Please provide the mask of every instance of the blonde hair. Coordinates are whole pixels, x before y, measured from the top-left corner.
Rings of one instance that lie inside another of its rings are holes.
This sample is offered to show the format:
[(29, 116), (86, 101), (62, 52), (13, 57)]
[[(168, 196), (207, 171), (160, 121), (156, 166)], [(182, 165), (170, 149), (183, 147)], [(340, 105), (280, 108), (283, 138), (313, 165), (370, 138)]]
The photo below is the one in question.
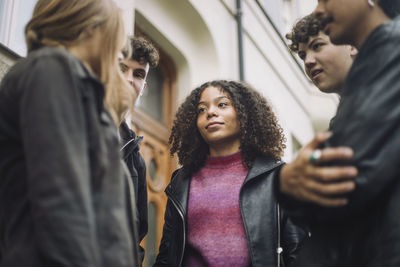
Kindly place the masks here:
[(125, 43), (126, 38), (122, 18), (121, 11), (114, 2), (113, 0), (38, 0), (31, 19), (25, 27), (25, 35), (28, 51), (28, 53), (44, 46), (55, 46), (67, 48), (86, 40), (91, 37), (91, 34), (98, 26), (101, 31), (103, 38), (101, 45), (102, 52), (99, 56), (98, 75), (106, 88), (105, 101), (106, 106), (117, 125), (121, 123), (128, 111), (132, 109), (136, 98), (136, 93), (127, 82), (120, 71), (118, 63), (118, 55)]

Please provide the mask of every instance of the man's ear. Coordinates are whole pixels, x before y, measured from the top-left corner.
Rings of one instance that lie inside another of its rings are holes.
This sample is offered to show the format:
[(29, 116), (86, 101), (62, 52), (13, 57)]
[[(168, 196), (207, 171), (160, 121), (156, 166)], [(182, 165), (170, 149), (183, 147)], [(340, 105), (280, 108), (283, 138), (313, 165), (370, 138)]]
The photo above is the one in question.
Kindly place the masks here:
[(358, 52), (357, 48), (353, 47), (355, 46), (350, 46), (350, 56), (354, 59), (357, 54), (358, 54)]

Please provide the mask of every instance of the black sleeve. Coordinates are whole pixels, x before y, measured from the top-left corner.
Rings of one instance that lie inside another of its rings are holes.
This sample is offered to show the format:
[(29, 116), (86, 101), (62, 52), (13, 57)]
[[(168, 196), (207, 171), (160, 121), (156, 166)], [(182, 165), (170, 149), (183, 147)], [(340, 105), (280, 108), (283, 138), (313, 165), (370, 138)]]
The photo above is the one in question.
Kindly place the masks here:
[(295, 261), (299, 253), (300, 249), (301, 249), (306, 238), (308, 238), (308, 228), (304, 225), (297, 224), (292, 221), (292, 219), (286, 215), (283, 209), (282, 211), (281, 227), (282, 229), (282, 241), (283, 255), (285, 266), (288, 266)]
[[(155, 264), (152, 266), (154, 267), (169, 266), (168, 259), (170, 252), (171, 246), (174, 239), (173, 233), (172, 229), (174, 228), (173, 221), (173, 203), (169, 200), (168, 199), (164, 217), (164, 221), (163, 232), (161, 241), (158, 254), (156, 260)], [(173, 255), (177, 257), (179, 256), (177, 255)]]
[(348, 79), (347, 93), (342, 98), (335, 121), (332, 126), (333, 136), (326, 142), (326, 146), (348, 146), (354, 149), (355, 156), (347, 163), (358, 167), (358, 175), (355, 180), (356, 184), (355, 191), (349, 195), (349, 204), (341, 208), (327, 209), (321, 209), (317, 211), (317, 217), (321, 220), (337, 220), (341, 221), (345, 219), (367, 211), (369, 207), (390, 193), (391, 187), (397, 183), (400, 175), (400, 159), (399, 155), (400, 141), (400, 53), (398, 49), (400, 41), (389, 40), (385, 42), (380, 42), (383, 46), (375, 47), (362, 55), (357, 63)]
[(95, 215), (92, 207), (93, 202), (90, 184), (90, 172), (85, 119), (80, 92), (66, 59), (62, 57), (46, 56), (35, 62), (29, 72), (21, 77), (20, 87), (22, 96), (19, 108), (20, 112), (20, 125), (27, 166), (28, 181), (27, 188), (32, 219), (34, 224), (36, 244), (39, 252), (44, 261), (53, 266), (89, 266), (96, 267), (101, 266), (96, 235)]
[[(146, 171), (146, 167), (145, 162), (139, 152), (137, 152), (137, 164), (135, 164), (138, 174), (138, 197), (137, 206), (139, 222), (139, 243), (145, 237), (148, 231), (148, 217), (147, 190)], [(139, 248), (142, 260), (143, 260), (144, 256), (144, 250), (140, 245)]]

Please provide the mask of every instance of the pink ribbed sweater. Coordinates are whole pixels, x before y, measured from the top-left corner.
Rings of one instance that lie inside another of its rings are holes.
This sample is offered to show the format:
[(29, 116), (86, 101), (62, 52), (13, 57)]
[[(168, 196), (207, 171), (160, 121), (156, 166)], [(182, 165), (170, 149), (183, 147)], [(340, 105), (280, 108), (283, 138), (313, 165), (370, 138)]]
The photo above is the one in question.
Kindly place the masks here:
[(247, 174), (248, 170), (242, 163), (242, 158), (240, 152), (231, 155), (222, 157), (209, 157), (204, 167), (192, 177), (190, 187), (188, 207), (188, 246), (192, 249), (186, 250), (185, 255), (184, 266), (188, 267), (207, 266), (214, 267), (219, 266), (246, 267), (250, 265), (250, 258), (248, 246), (239, 206), (239, 192)]

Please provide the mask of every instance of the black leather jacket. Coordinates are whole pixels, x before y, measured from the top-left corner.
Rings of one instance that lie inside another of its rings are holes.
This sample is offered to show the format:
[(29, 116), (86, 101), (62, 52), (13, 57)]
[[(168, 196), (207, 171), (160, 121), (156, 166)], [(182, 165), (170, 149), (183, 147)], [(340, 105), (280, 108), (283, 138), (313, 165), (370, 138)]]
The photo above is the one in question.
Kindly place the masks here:
[(361, 47), (346, 80), (343, 93), (336, 117), (332, 125), (333, 134), (326, 144), (328, 146), (349, 146), (353, 148), (354, 155), (349, 164), (356, 166), (358, 170), (358, 174), (355, 180), (356, 186), (354, 191), (349, 196), (349, 204), (340, 208), (304, 207), (305, 214), (312, 223), (311, 228), (313, 236), (310, 240), (312, 248), (301, 251), (299, 266), (313, 267), (320, 266), (371, 267), (385, 266), (396, 267), (400, 266), (400, 220), (399, 216), (400, 204), (400, 94), (400, 17), (396, 20), (382, 25), (373, 31)]
[[(144, 249), (140, 245), (140, 243), (148, 232), (148, 219), (147, 196), (146, 167), (145, 162), (139, 151), (140, 149), (140, 144), (143, 139), (142, 135), (137, 138), (135, 132), (131, 130), (124, 121), (119, 127), (119, 131), (121, 139), (121, 150), (123, 154), (123, 158), (128, 168), (134, 191), (136, 208), (136, 221), (138, 236), (138, 246), (141, 260), (143, 261), (144, 257)], [(134, 218), (134, 216), (129, 216), (129, 218)], [(131, 226), (131, 231), (135, 231), (132, 228)], [(132, 209), (128, 209), (129, 213)], [(133, 226), (133, 223), (129, 224)]]
[[(306, 234), (302, 229), (294, 225), (287, 217), (283, 215), (277, 203), (278, 181), (274, 175), (283, 163), (274, 160), (263, 158), (257, 158), (249, 172), (241, 189), (239, 198), (241, 211), (246, 234), (251, 255), (252, 267), (270, 267), (283, 266), (282, 259), (288, 264), (294, 259), (302, 241)], [(156, 262), (153, 266), (162, 266), (181, 267), (186, 240), (187, 208), (190, 181), (190, 177), (186, 174), (184, 169), (180, 169), (174, 172), (171, 183), (168, 186), (165, 191), (168, 197), (162, 240)]]

